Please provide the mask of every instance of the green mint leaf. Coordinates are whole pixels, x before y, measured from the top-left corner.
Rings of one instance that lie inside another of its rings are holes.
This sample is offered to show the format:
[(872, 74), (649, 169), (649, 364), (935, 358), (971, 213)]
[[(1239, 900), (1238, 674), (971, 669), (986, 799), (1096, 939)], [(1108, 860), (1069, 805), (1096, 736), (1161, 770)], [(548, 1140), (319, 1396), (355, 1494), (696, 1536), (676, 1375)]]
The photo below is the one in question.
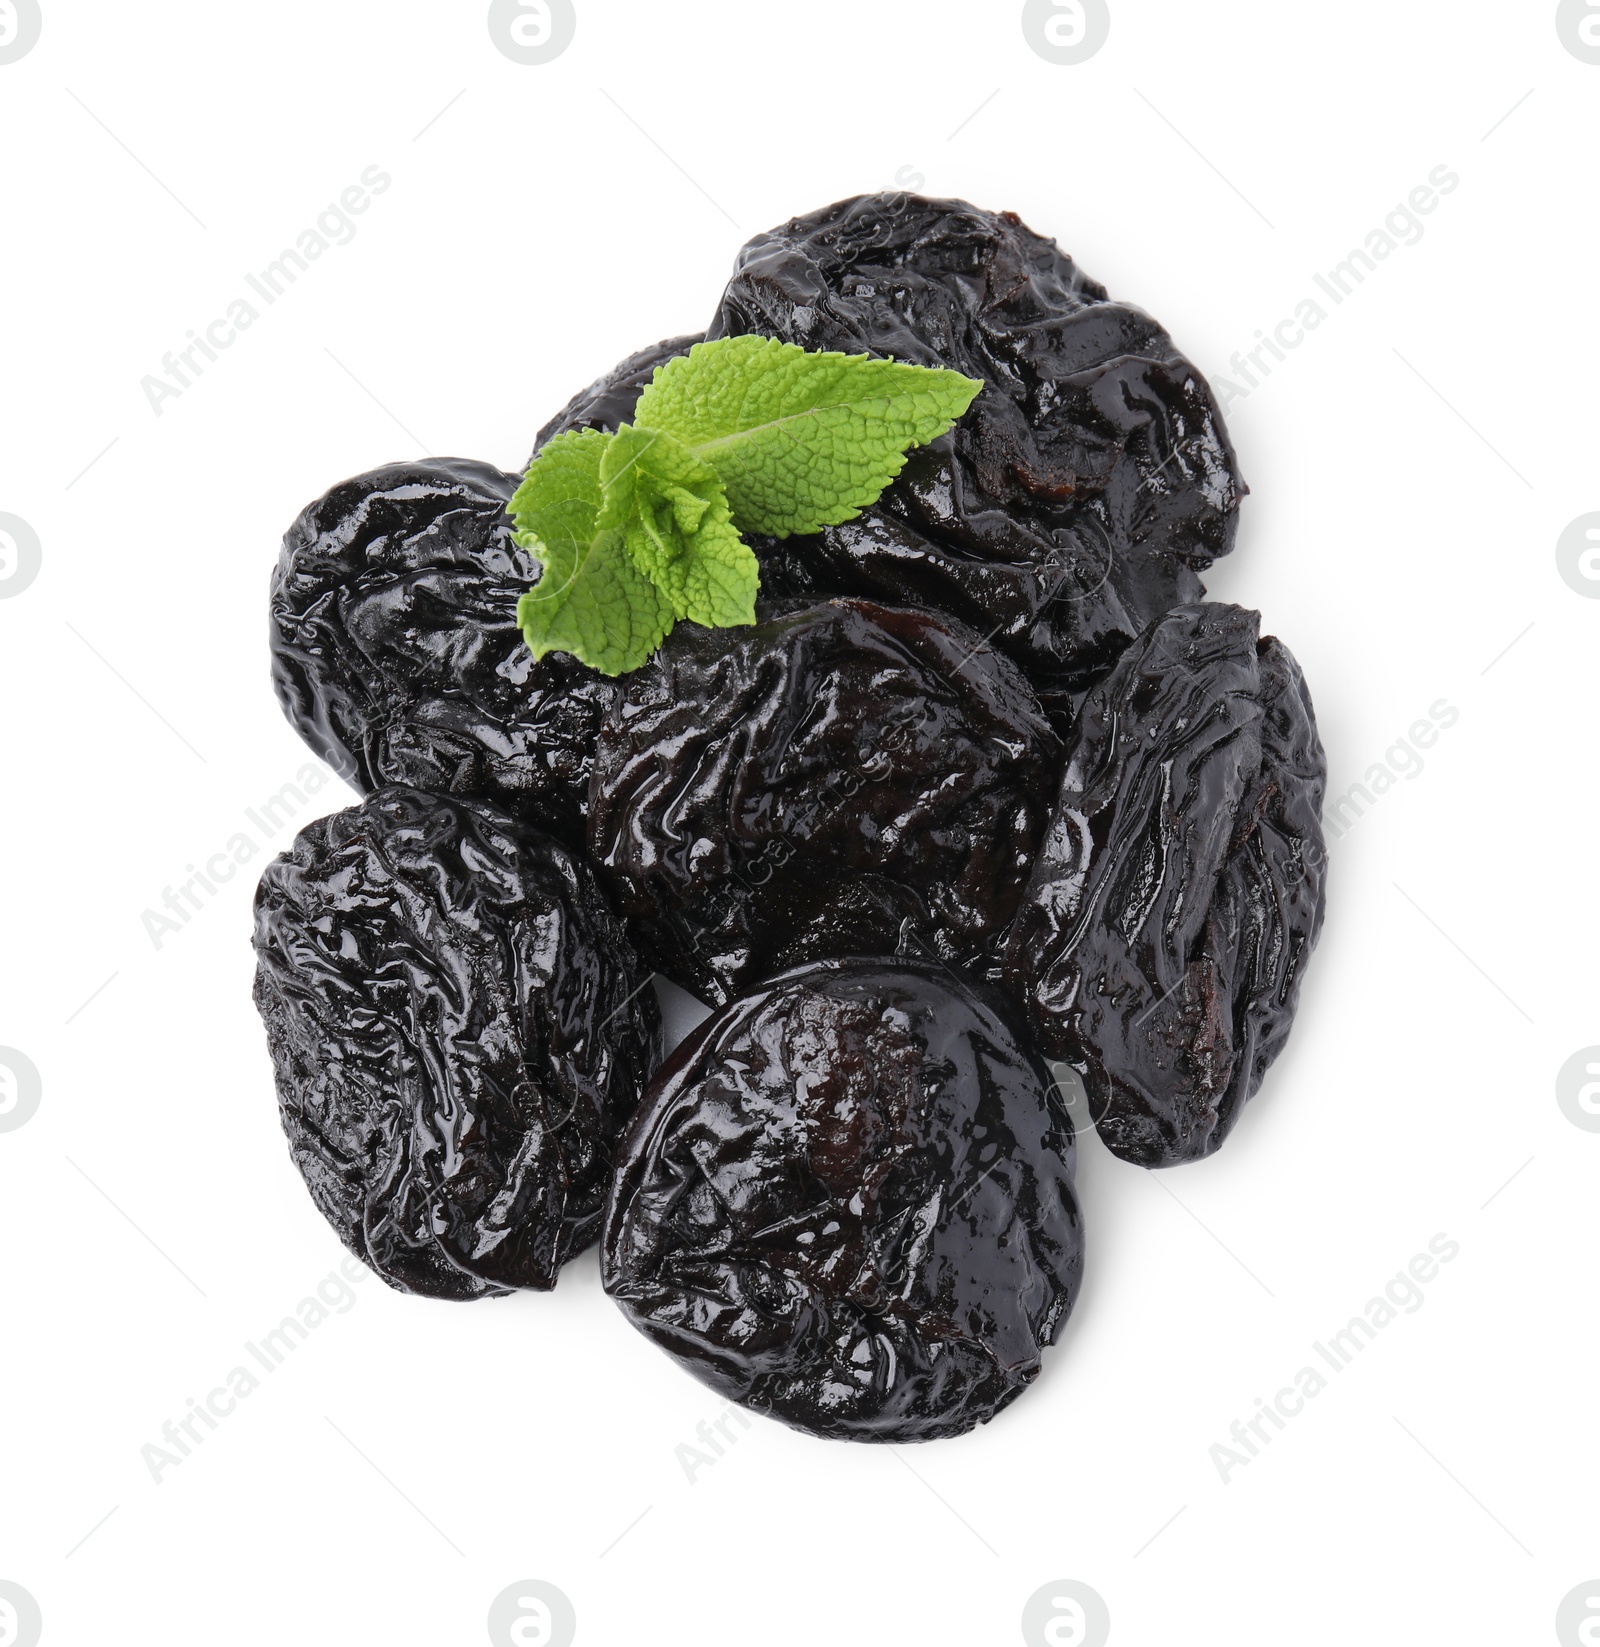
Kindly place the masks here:
[(964, 413), (984, 384), (957, 373), (838, 353), (815, 353), (773, 340), (743, 336), (701, 344), (661, 368), (637, 403), (637, 425), (623, 424), (615, 434), (573, 430), (554, 439), (538, 454), (509, 506), (519, 543), (542, 564), (540, 581), (518, 601), (518, 622), (536, 658), (561, 649), (609, 676), (625, 673), (645, 663), (679, 619), (717, 628), (754, 623), (760, 566), (739, 533), (746, 530), (782, 537), (853, 519), (900, 474), (908, 450), (936, 438)]
[(599, 528), (622, 532), (633, 566), (662, 590), (675, 617), (717, 628), (752, 623), (760, 570), (755, 557), (733, 526), (726, 494), (717, 473), (669, 434), (623, 424), (604, 451), (599, 475), (605, 493)]
[(671, 434), (721, 478), (736, 527), (780, 538), (856, 518), (900, 474), (908, 450), (937, 438), (963, 414), (984, 385), (959, 373), (862, 356), (814, 352), (774, 340), (748, 336), (702, 342), (660, 368), (636, 405), (637, 426)]
[(598, 431), (582, 430), (560, 434), (541, 451), (509, 505), (519, 544), (542, 563), (541, 580), (518, 601), (518, 623), (536, 659), (553, 650), (566, 651), (607, 676), (624, 673), (645, 663), (671, 629), (674, 615), (668, 598), (636, 564), (622, 530), (601, 524), (605, 497), (601, 471), (611, 437)]

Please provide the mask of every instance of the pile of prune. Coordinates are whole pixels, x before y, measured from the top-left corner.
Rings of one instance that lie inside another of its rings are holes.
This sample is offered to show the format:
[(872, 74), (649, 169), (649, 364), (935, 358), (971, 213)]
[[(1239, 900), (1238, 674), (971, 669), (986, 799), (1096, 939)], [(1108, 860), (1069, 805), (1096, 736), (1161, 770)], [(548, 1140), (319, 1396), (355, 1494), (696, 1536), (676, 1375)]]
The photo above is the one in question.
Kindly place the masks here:
[[(701, 340), (745, 335), (956, 370), (984, 384), (969, 411), (852, 521), (783, 540), (752, 537), (762, 583), (755, 624), (716, 630), (681, 621), (644, 666), (612, 679), (557, 651), (536, 661), (518, 629), (517, 600), (541, 575), (506, 512), (518, 477), (448, 458), (388, 466), (334, 487), (290, 527), (270, 591), (272, 677), (294, 728), (366, 798), (310, 826), (263, 877), (256, 904), (257, 990), (291, 1154), (318, 1207), (351, 1249), (397, 1290), (456, 1300), (554, 1286), (566, 1261), (598, 1240), (604, 1287), (639, 1330), (720, 1394), (817, 1436), (892, 1442), (956, 1436), (989, 1419), (1033, 1381), (1073, 1307), (1084, 1259), (1073, 1128), (1057, 1073), (1078, 1072), (1098, 1135), (1115, 1156), (1150, 1168), (1196, 1161), (1219, 1149), (1286, 1039), (1324, 906), (1323, 755), (1301, 671), (1252, 611), (1206, 602), (1200, 574), (1232, 546), (1244, 487), (1215, 397), (1166, 333), (1008, 213), (890, 193), (848, 200), (746, 245), (705, 332), (643, 348), (576, 396), (537, 437), (624, 424), (657, 369)], [(716, 1009), (673, 1053), (663, 1049), (657, 975)]]

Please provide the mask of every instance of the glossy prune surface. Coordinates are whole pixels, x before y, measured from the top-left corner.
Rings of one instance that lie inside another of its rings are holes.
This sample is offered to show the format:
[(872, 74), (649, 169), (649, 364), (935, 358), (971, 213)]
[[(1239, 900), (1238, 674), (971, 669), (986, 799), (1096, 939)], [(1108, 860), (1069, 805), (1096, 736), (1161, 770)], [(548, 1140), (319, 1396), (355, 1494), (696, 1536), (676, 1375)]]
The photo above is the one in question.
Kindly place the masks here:
[(1039, 1375), (1042, 1350), (1056, 1339), (1078, 1293), (1083, 1253), (1072, 1126), (1043, 1066), (986, 998), (933, 969), (854, 959), (792, 971), (725, 1009), (692, 1034), (651, 1084), (622, 1145), (601, 1243), (604, 1286), (639, 1330), (722, 1395), (817, 1436), (884, 1442), (923, 1441), (960, 1434), (992, 1417)]
[(1025, 1005), (1040, 1050), (1080, 1069), (1100, 1136), (1118, 1157), (1149, 1167), (1200, 1159), (1219, 1148), (1288, 1036), (1305, 967), (1321, 929), (1327, 859), (1320, 820), (1327, 771), (1308, 692), (1295, 660), (1275, 638), (1258, 639), (1258, 613), (1209, 603), (1175, 610), (1152, 626), (1083, 705), (1056, 809), (1007, 944), (1007, 975)]
[(670, 338), (635, 352), (578, 394), (537, 434), (535, 454), (556, 435), (580, 428), (614, 432), (619, 424), (632, 418), (636, 403), (658, 368), (676, 356), (687, 354), (691, 346), (703, 340), (703, 334), (691, 334)]
[(856, 593), (895, 604), (924, 604), (952, 612), (1009, 652), (1044, 691), (1069, 692), (1090, 684), (1157, 615), (1204, 594), (1198, 574), (1232, 547), (1243, 486), (1217, 403), (1203, 377), (1150, 315), (1109, 295), (1068, 257), (1010, 213), (989, 213), (962, 202), (895, 193), (849, 199), (757, 237), (744, 248), (707, 336), (760, 334), (817, 350), (875, 354), (981, 377), (987, 387), (954, 430), (911, 456), (899, 480), (855, 521), (783, 543), (755, 540), (770, 592)]
[(605, 679), (563, 653), (535, 662), (516, 625), (517, 598), (539, 578), (538, 565), (515, 544), (505, 508), (518, 481), (488, 465), (454, 458), (386, 466), (343, 483), (306, 509), (288, 531), (271, 587), (271, 647), (274, 684), (287, 717), (311, 748), (365, 794), (387, 783), (406, 783), (443, 794), (487, 800), (577, 841), (597, 725), (610, 689)]
[(598, 738), (589, 805), (590, 854), (651, 965), (705, 999), (719, 1004), (787, 966), (842, 953), (897, 953), (979, 970), (1013, 912), (1046, 821), (1059, 767), (1060, 743), (1019, 671), (954, 620), (923, 611), (839, 601), (763, 605), (756, 626), (716, 630), (681, 624), (647, 665), (623, 678)]
[(391, 786), (359, 805), (309, 825), (263, 876), (255, 901), (256, 1003), (265, 1024), (290, 1151), (318, 1208), (354, 1253), (400, 1291), (462, 1300), (519, 1287), (549, 1289), (565, 1261), (596, 1238), (617, 1139), (662, 1051), (657, 1001), (589, 871), (553, 841), (488, 808)]

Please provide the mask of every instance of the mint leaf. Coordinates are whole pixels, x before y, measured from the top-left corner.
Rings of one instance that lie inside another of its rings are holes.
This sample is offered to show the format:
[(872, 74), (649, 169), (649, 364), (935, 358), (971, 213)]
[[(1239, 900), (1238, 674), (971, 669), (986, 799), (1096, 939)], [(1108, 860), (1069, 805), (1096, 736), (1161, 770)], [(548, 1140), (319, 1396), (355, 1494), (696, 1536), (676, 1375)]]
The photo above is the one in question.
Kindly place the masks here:
[(679, 619), (722, 628), (754, 622), (760, 568), (740, 530), (782, 537), (853, 519), (901, 472), (908, 449), (938, 437), (965, 411), (984, 384), (960, 374), (860, 356), (815, 352), (769, 339), (742, 337), (703, 343), (661, 368), (637, 403), (637, 425), (622, 424), (614, 435), (592, 430), (568, 431), (540, 450), (509, 506), (519, 544), (541, 563), (541, 580), (518, 601), (518, 623), (536, 658), (560, 649), (610, 676), (645, 663)]
[(725, 490), (715, 471), (669, 434), (623, 424), (604, 451), (599, 474), (604, 493), (599, 528), (621, 531), (634, 568), (658, 587), (670, 604), (674, 616), (715, 628), (753, 623), (760, 567), (733, 525)]
[(638, 428), (670, 432), (716, 473), (724, 487), (737, 528), (782, 537), (848, 521), (874, 502), (902, 470), (908, 450), (938, 437), (964, 413), (984, 384), (956, 372), (839, 353), (816, 353), (774, 340), (748, 336), (703, 342), (659, 369), (636, 406)]
[(508, 507), (520, 543), (544, 568), (538, 583), (520, 598), (517, 617), (525, 639), (537, 659), (554, 650), (565, 651), (606, 675), (617, 675), (641, 666), (672, 628), (673, 612), (669, 599), (637, 565), (628, 548), (625, 531), (600, 522), (605, 499), (601, 470), (612, 437), (598, 431), (581, 429), (557, 436), (539, 453)]

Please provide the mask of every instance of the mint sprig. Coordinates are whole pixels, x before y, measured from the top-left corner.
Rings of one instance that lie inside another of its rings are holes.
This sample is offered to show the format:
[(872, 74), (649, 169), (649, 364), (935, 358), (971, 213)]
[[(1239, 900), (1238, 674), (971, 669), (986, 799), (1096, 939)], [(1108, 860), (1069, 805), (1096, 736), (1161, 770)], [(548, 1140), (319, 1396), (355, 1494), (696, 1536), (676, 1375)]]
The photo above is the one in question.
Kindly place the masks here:
[(636, 667), (658, 647), (675, 621), (667, 596), (627, 553), (625, 533), (615, 526), (600, 527), (606, 499), (601, 467), (612, 437), (598, 431), (582, 429), (557, 436), (540, 453), (510, 504), (518, 539), (542, 564), (541, 580), (518, 601), (518, 623), (536, 659), (553, 650), (568, 652), (612, 676)]
[(611, 524), (623, 531), (631, 561), (639, 572), (653, 581), (669, 602), (674, 620), (687, 619), (712, 628), (748, 622), (759, 580), (755, 558), (732, 523), (727, 495), (718, 474), (671, 434), (659, 429), (623, 425), (611, 439), (602, 460), (601, 476), (606, 498), (600, 526)]
[(984, 385), (959, 373), (861, 356), (815, 352), (767, 338), (737, 337), (702, 343), (659, 368), (636, 407), (637, 425), (623, 424), (614, 435), (586, 429), (557, 436), (537, 455), (509, 506), (518, 541), (543, 567), (539, 582), (519, 601), (518, 622), (535, 657), (562, 650), (610, 676), (642, 665), (680, 619), (720, 628), (753, 623), (760, 569), (741, 532), (782, 537), (852, 520), (899, 475), (909, 450), (938, 437), (964, 413)]

